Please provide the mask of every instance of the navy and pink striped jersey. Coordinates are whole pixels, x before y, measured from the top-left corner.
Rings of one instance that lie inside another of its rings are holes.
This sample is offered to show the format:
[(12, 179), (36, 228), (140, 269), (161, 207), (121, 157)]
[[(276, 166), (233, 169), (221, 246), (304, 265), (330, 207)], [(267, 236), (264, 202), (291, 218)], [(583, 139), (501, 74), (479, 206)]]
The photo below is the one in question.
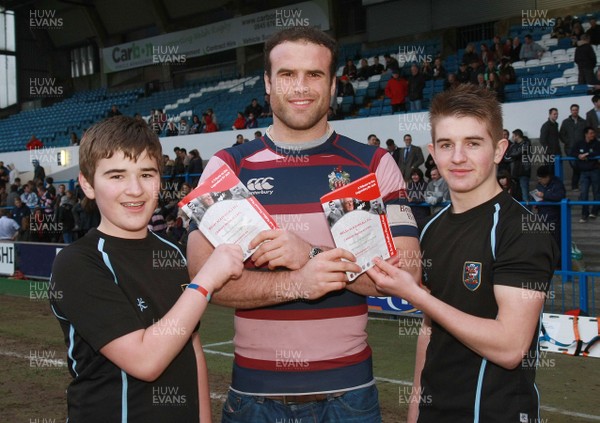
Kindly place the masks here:
[[(324, 393), (353, 389), (373, 383), (371, 350), (367, 342), (367, 307), (366, 298), (346, 290), (331, 293), (317, 300), (296, 300), (253, 310), (235, 310), (235, 354), (232, 389), (246, 394), (273, 395)], [(280, 228), (293, 232), (312, 245), (335, 247), (319, 198), (329, 191), (372, 172), (376, 174), (383, 199), (386, 205), (393, 236), (417, 237), (417, 227), (405, 199), (405, 185), (398, 167), (391, 155), (384, 150), (357, 142), (334, 132), (324, 143), (309, 149), (282, 148), (266, 137), (220, 151), (209, 162), (203, 174), (208, 176), (224, 163), (231, 167), (239, 178), (274, 218)], [(288, 293), (296, 288), (291, 286), (273, 286), (274, 292)], [(271, 271), (265, 268), (248, 271)], [(245, 266), (253, 266), (249, 260)]]

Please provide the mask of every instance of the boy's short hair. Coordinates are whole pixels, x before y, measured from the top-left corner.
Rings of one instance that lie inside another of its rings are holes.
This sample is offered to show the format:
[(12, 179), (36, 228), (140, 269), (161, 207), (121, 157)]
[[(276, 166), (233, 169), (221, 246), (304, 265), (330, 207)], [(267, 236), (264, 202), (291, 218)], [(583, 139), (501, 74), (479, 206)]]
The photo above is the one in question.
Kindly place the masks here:
[(441, 119), (447, 117), (471, 117), (476, 119), (486, 125), (489, 134), (492, 139), (494, 148), (503, 137), (503, 128), (502, 111), (501, 106), (496, 97), (495, 93), (485, 89), (480, 88), (472, 84), (462, 84), (452, 90), (441, 92), (434, 97), (431, 103), (429, 115), (432, 129), (432, 136), (435, 140), (435, 125)]
[(94, 125), (88, 129), (82, 138), (79, 150), (79, 161), (80, 171), (89, 183), (93, 186), (93, 179), (98, 162), (102, 159), (111, 158), (115, 152), (121, 151), (126, 158), (135, 161), (145, 152), (155, 160), (160, 173), (162, 165), (162, 148), (157, 136), (146, 123), (132, 117), (121, 115), (106, 119)]

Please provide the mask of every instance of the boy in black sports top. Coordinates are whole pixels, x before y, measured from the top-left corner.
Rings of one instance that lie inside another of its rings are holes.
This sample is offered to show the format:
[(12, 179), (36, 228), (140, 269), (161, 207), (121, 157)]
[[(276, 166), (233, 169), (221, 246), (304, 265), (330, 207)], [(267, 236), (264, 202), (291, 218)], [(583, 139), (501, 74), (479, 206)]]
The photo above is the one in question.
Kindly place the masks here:
[(183, 292), (189, 280), (185, 258), (178, 246), (149, 231), (147, 225), (157, 203), (160, 181), (161, 146), (156, 136), (144, 123), (129, 117), (117, 116), (106, 120), (89, 129), (81, 140), (79, 182), (87, 197), (96, 201), (101, 214), (100, 226), (59, 253), (54, 263), (51, 284), (51, 307), (63, 330), (68, 350), (68, 366), (73, 379), (67, 390), (68, 422), (140, 422), (211, 422), (211, 412), (206, 366), (197, 330), (199, 320), (207, 306), (211, 294), (229, 279), (240, 276), (243, 267), (241, 247), (232, 245), (219, 246)]
[(535, 383), (535, 364), (538, 352), (538, 338), (540, 315), (558, 254), (557, 247), (550, 234), (535, 230), (535, 217), (501, 189), (496, 181), (496, 170), (509, 141), (502, 139), (502, 117), (500, 105), (490, 93), (468, 85), (435, 96), (431, 106), (432, 142), (428, 148), (450, 189), (451, 203), (427, 224), (421, 236), (424, 289), (404, 270), (380, 260), (369, 273), (381, 291), (404, 298), (424, 312), (424, 319), (417, 346), (413, 395), (409, 410), (409, 422), (461, 423), (466, 422), (499, 423), (539, 422), (539, 397)]

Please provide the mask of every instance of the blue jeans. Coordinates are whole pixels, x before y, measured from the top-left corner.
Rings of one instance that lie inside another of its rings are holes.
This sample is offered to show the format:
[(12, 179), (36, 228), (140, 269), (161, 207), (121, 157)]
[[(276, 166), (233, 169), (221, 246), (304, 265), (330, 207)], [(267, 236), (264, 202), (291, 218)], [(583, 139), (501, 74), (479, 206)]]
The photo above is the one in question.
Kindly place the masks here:
[(421, 111), (422, 107), (422, 100), (413, 100), (415, 101), (410, 101), (410, 111), (412, 112), (416, 112)]
[[(579, 201), (588, 201), (589, 191), (590, 185), (592, 188), (593, 201), (600, 201), (600, 169), (593, 169), (595, 170), (581, 171), (580, 182), (580, 192)], [(582, 218), (587, 219), (590, 213), (588, 204), (587, 205), (582, 206)], [(600, 209), (600, 206), (594, 205), (591, 212), (597, 216)]]
[(529, 199), (529, 185), (530, 177), (526, 176), (520, 176), (519, 178), (520, 190), (521, 188), (522, 201), (528, 201)]
[(300, 423), (381, 423), (381, 417), (378, 399), (378, 393), (376, 385), (350, 391), (339, 397), (331, 397), (322, 401), (297, 404), (288, 404), (258, 396), (243, 395), (230, 390), (226, 401), (223, 407), (222, 423), (285, 423), (289, 422)]

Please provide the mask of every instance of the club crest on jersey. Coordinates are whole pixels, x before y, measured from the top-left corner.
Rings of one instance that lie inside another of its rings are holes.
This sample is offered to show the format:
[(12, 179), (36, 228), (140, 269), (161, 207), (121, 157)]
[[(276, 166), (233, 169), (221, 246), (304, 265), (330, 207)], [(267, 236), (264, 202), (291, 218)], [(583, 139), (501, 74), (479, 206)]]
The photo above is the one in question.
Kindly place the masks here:
[(463, 270), (463, 282), (466, 288), (471, 291), (475, 291), (479, 287), (481, 283), (481, 271), (482, 263), (476, 262), (467, 261), (464, 265)]
[(329, 182), (329, 186), (332, 191), (346, 185), (351, 181), (349, 173), (343, 170), (341, 166), (337, 166), (328, 176)]

